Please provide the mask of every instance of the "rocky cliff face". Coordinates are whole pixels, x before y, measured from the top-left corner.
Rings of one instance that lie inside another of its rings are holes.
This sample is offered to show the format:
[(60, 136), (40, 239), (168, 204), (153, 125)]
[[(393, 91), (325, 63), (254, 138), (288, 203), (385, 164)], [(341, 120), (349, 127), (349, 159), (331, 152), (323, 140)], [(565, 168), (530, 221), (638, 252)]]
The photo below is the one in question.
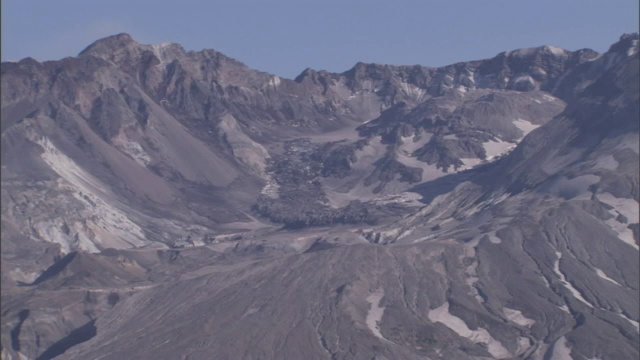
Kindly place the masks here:
[[(2, 64), (2, 357), (52, 358), (61, 354), (68, 358), (189, 356), (206, 358), (215, 353), (230, 358), (563, 358), (626, 358), (638, 355), (638, 34), (625, 35), (603, 55), (587, 49), (573, 52), (550, 46), (504, 52), (493, 58), (437, 68), (360, 64), (341, 74), (306, 69), (294, 81), (256, 71), (216, 51), (187, 52), (178, 44), (143, 45), (124, 33), (97, 41), (75, 57), (42, 64), (31, 59)], [(141, 328), (147, 334), (132, 341)]]

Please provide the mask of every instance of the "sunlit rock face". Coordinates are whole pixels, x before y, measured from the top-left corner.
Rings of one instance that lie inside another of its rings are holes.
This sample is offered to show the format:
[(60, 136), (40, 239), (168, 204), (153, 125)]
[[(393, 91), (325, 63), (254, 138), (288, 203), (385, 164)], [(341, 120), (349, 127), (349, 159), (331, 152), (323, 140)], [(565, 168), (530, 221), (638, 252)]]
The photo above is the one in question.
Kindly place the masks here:
[(506, 51), (493, 58), (436, 68), (358, 63), (344, 74), (307, 69), (292, 80), (257, 71), (214, 50), (186, 51), (178, 44), (141, 45), (125, 33), (97, 41), (75, 57), (41, 63), (31, 59), (2, 64), (2, 334), (2, 358), (70, 358), (451, 359), (621, 359), (638, 357), (639, 253), (638, 34), (625, 34), (604, 54), (585, 49), (572, 52), (552, 46)]

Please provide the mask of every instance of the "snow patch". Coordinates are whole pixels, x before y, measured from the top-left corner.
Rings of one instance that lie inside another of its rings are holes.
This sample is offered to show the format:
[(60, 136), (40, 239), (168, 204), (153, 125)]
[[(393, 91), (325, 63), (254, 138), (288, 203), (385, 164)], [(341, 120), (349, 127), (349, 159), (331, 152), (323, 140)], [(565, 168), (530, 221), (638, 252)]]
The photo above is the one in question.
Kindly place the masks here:
[(485, 234), (490, 242), (493, 244), (500, 244), (502, 241), (502, 239), (496, 235), (496, 231), (492, 231), (490, 232)]
[(608, 156), (603, 156), (598, 158), (594, 167), (596, 168), (614, 171), (618, 168), (619, 164), (615, 159), (613, 155), (606, 155)]
[(543, 281), (543, 282), (547, 288), (550, 288), (550, 285), (547, 279), (545, 278), (547, 277), (541, 276), (540, 277)]
[(530, 327), (535, 323), (535, 320), (530, 319), (524, 316), (521, 311), (513, 309), (508, 308), (504, 307), (506, 308), (503, 308), (503, 313), (507, 319), (521, 326)]
[(554, 46), (545, 46), (545, 49), (551, 52), (553, 55), (558, 56), (562, 56), (566, 55), (566, 51), (564, 49)]
[(571, 350), (568, 346), (564, 336), (554, 342), (553, 351), (550, 360), (572, 360), (574, 359), (570, 356)]
[(475, 74), (474, 70), (467, 68), (465, 69), (467, 73), (467, 78), (471, 83), (475, 85)]
[(615, 149), (630, 149), (636, 153), (636, 154), (640, 154), (640, 139), (638, 133), (628, 133), (618, 138), (618, 144)]
[(380, 322), (384, 313), (385, 307), (380, 307), (379, 304), (384, 295), (384, 289), (378, 289), (372, 293), (365, 299), (369, 302), (371, 306), (367, 314), (366, 321), (367, 326), (373, 333), (377, 337), (384, 340), (388, 340), (383, 337), (380, 331)]
[(463, 162), (463, 166), (460, 167), (459, 170), (460, 171), (472, 168), (482, 163), (483, 160), (478, 158), (461, 158), (459, 159)]
[(516, 144), (504, 141), (499, 139), (495, 140), (491, 140), (483, 143), (483, 147), (485, 150), (485, 159), (475, 158), (460, 158), (463, 164), (458, 170), (460, 171), (472, 168), (484, 163), (492, 161), (501, 156), (508, 153), (513, 150), (516, 146)]
[(251, 307), (242, 315), (241, 319), (245, 317), (253, 314), (258, 312), (259, 310), (259, 308), (255, 307)]
[(501, 359), (510, 358), (512, 355), (501, 343), (493, 338), (485, 328), (479, 328), (476, 330), (471, 330), (463, 320), (453, 315), (449, 311), (449, 303), (444, 301), (444, 304), (435, 309), (431, 309), (428, 313), (428, 319), (432, 322), (439, 322), (446, 326), (455, 332), (460, 336), (464, 337), (476, 343), (482, 343), (487, 345), (488, 352), (496, 359)]
[(595, 271), (597, 275), (601, 278), (606, 280), (619, 286), (623, 286), (611, 278), (606, 275), (601, 269), (597, 268), (595, 268)]
[(486, 160), (489, 161), (493, 160), (497, 156), (504, 154), (511, 150), (517, 146), (515, 144), (498, 139), (496, 140), (491, 140), (483, 143), (483, 147), (485, 150), (486, 156)]
[(162, 50), (168, 47), (173, 43), (170, 42), (163, 42), (156, 44), (152, 44), (151, 46), (153, 50), (158, 51)]
[(527, 120), (521, 119), (517, 119), (512, 122), (518, 129), (520, 129), (523, 133), (522, 137), (518, 140), (518, 141), (525, 137), (527, 134), (541, 126), (539, 125), (533, 124), (533, 123)]
[(426, 91), (412, 84), (409, 84), (404, 82), (400, 82), (399, 85), (401, 90), (409, 97), (411, 97), (415, 99), (415, 100), (419, 100), (423, 98), (426, 93)]
[(523, 76), (520, 76), (514, 79), (514, 84), (516, 84), (522, 82), (528, 82), (532, 84), (535, 84), (534, 80), (531, 76), (527, 75)]
[(281, 78), (278, 76), (274, 76), (269, 80), (268, 85), (275, 87), (278, 87), (281, 83)]
[(151, 50), (154, 54), (160, 61), (160, 66), (167, 64), (167, 57), (168, 59), (167, 53), (169, 49), (173, 44), (174, 43), (168, 42), (164, 42), (156, 44), (149, 45), (149, 46)]
[(590, 307), (593, 308), (593, 307), (581, 294), (577, 289), (575, 289), (571, 283), (567, 281), (565, 275), (561, 272), (559, 264), (560, 264), (560, 259), (562, 258), (562, 254), (556, 250), (555, 254), (557, 258), (554, 264), (554, 271), (557, 276), (564, 287), (570, 291), (575, 298)]
[(415, 151), (421, 148), (429, 142), (432, 136), (433, 135), (428, 133), (424, 133), (416, 137), (413, 135), (405, 137), (401, 137), (402, 144), (399, 148), (400, 152), (406, 155), (411, 155)]
[(545, 76), (547, 75), (547, 73), (544, 69), (539, 67), (535, 67), (532, 71), (536, 74), (537, 74)]
[(500, 238), (494, 235), (489, 235), (488, 237), (490, 242), (494, 244), (499, 244), (503, 241)]
[(430, 165), (415, 158), (402, 154), (398, 154), (396, 160), (401, 163), (407, 166), (416, 168), (420, 168), (423, 170), (422, 175), (422, 181), (429, 181), (443, 176), (446, 174), (440, 169), (438, 169), (436, 165)]
[(475, 259), (476, 253), (476, 248), (480, 241), (481, 236), (476, 236), (475, 238), (468, 242), (463, 245), (463, 250), (462, 255), (460, 259), (462, 263), (466, 263), (465, 259), (471, 259), (471, 264), (465, 267), (464, 272), (466, 276), (464, 281), (466, 285), (470, 287), (469, 295), (474, 296), (478, 303), (482, 304), (485, 300), (481, 297), (475, 284), (480, 280), (477, 273), (477, 267), (479, 264), (477, 259)]
[(614, 208), (608, 211), (613, 217), (604, 222), (617, 234), (619, 239), (633, 247), (634, 249), (639, 250), (639, 248), (635, 241), (632, 230), (628, 228), (628, 224), (619, 221), (617, 216), (622, 215), (630, 222), (637, 221), (640, 215), (639, 203), (633, 199), (622, 198), (618, 198), (607, 192), (607, 193), (598, 194), (599, 201)]
[(625, 315), (621, 313), (618, 314), (618, 315), (630, 323), (635, 327), (636, 331), (636, 332), (640, 332), (640, 323), (631, 319)]
[(639, 41), (637, 40), (633, 40), (631, 46), (627, 51), (627, 56), (632, 56), (638, 53), (638, 45)]

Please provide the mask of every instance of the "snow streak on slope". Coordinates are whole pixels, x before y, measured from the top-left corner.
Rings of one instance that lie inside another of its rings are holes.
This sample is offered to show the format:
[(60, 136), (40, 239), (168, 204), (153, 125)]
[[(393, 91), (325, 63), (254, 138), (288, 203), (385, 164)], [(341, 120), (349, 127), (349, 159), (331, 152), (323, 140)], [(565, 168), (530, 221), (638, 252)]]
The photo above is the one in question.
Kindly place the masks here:
[(621, 313), (620, 312), (619, 316), (633, 325), (636, 330), (636, 332), (640, 332), (640, 323), (636, 321), (631, 319), (625, 315)]
[(601, 278), (606, 280), (619, 286), (623, 286), (621, 284), (607, 276), (601, 269), (597, 268), (595, 268), (596, 274)]
[(460, 336), (467, 338), (476, 343), (487, 344), (487, 349), (492, 356), (497, 359), (503, 359), (511, 357), (512, 355), (501, 343), (493, 338), (485, 328), (479, 328), (476, 330), (471, 330), (463, 320), (449, 313), (449, 303), (445, 302), (444, 304), (437, 308), (429, 311), (428, 316), (429, 320), (433, 322), (440, 322), (455, 332)]
[(560, 271), (560, 261), (562, 257), (562, 253), (556, 251), (555, 254), (557, 258), (554, 264), (554, 271), (557, 276), (564, 287), (570, 291), (575, 298), (590, 307), (593, 308), (593, 307), (581, 294), (566, 278), (564, 274)]

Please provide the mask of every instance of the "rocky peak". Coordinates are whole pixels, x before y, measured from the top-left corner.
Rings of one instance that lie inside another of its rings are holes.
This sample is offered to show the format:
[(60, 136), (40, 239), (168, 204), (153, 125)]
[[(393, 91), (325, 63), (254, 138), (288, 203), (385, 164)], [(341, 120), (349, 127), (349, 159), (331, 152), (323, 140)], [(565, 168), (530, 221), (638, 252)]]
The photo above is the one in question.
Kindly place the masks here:
[(548, 45), (532, 48), (523, 48), (511, 51), (508, 51), (501, 53), (508, 57), (527, 58), (532, 56), (537, 57), (567, 57), (571, 52), (562, 48)]
[(120, 52), (124, 49), (129, 49), (141, 46), (128, 34), (124, 33), (110, 36), (96, 41), (79, 53), (79, 56), (90, 55), (101, 57), (107, 57), (115, 52)]
[(618, 42), (614, 43), (608, 50), (609, 53), (617, 53), (628, 56), (632, 56), (638, 52), (640, 33), (636, 32), (636, 33), (623, 34), (620, 38)]
[(597, 52), (587, 49), (573, 52), (554, 46), (545, 45), (540, 47), (519, 49), (500, 53), (494, 58), (483, 61), (478, 68), (478, 74), (488, 80), (484, 85), (490, 87), (494, 86), (498, 88), (521, 91), (546, 90), (553, 88), (557, 80), (567, 71), (577, 65), (593, 59), (598, 56)]
[(629, 34), (624, 34), (620, 37), (619, 41), (610, 46), (607, 52), (600, 54), (592, 50), (586, 49), (577, 51), (572, 54), (572, 70), (567, 72), (550, 90), (556, 96), (561, 98), (566, 101), (571, 101), (580, 95), (586, 87), (598, 78), (600, 78), (602, 73), (616, 66), (621, 62), (625, 61), (631, 56), (637, 55), (638, 51), (638, 33), (633, 33)]
[(312, 79), (317, 78), (318, 74), (319, 73), (315, 70), (311, 68), (306, 68), (306, 69), (302, 71), (299, 75), (295, 77), (294, 81), (298, 83), (301, 83), (305, 81), (305, 79)]
[(372, 80), (376, 81), (385, 80), (389, 79), (393, 74), (393, 70), (394, 66), (388, 65), (376, 64), (372, 63), (370, 64), (366, 64), (362, 62), (358, 62), (353, 68), (343, 73), (347, 78), (357, 84), (358, 83), (363, 81)]
[(140, 63), (160, 65), (161, 64), (170, 63), (174, 60), (185, 56), (186, 52), (179, 44), (173, 43), (164, 43), (149, 45), (141, 44), (134, 40), (129, 34), (122, 33), (98, 40), (79, 53), (79, 57), (91, 56), (103, 59), (112, 63), (126, 71), (135, 71), (138, 67)]

